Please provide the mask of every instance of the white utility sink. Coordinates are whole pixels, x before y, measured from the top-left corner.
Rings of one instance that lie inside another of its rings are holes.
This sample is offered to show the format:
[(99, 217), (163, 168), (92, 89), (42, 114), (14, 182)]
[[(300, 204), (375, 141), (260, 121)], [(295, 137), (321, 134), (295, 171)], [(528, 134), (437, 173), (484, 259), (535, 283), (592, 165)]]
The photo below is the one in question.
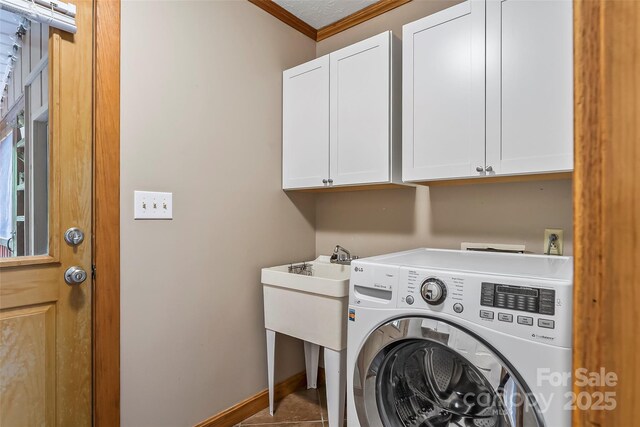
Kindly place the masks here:
[(331, 264), (329, 256), (321, 256), (313, 261), (292, 264), (296, 266), (306, 264), (311, 266), (311, 275), (289, 273), (290, 264), (262, 269), (262, 279), (264, 296), (265, 328), (282, 333), (325, 347), (340, 351), (346, 347), (346, 323), (347, 319), (350, 265)]
[(276, 332), (295, 337), (304, 341), (306, 371), (308, 388), (317, 388), (319, 348), (323, 346), (325, 365), (329, 427), (339, 427), (344, 419), (344, 404), (346, 385), (346, 347), (349, 280), (351, 269), (349, 265), (331, 264), (329, 256), (320, 256), (316, 260), (303, 263), (285, 265), (262, 269), (262, 279), (264, 299), (265, 326), (266, 330), (270, 413), (274, 413), (275, 346)]
[[(348, 295), (348, 285), (350, 274), (350, 265), (330, 264), (330, 257), (326, 256), (320, 256), (314, 261), (284, 265), (262, 269), (262, 284), (269, 285), (317, 294), (335, 297), (343, 297)], [(311, 275), (306, 275), (303, 273), (294, 273), (289, 271), (292, 266), (299, 269), (303, 265), (311, 266)]]

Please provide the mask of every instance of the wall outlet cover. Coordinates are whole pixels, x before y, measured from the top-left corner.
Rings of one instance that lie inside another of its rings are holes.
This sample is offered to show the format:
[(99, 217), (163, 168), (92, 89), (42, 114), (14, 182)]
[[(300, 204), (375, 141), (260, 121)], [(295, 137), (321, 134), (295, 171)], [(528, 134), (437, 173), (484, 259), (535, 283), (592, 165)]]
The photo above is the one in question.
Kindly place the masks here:
[[(544, 237), (543, 250), (543, 254), (554, 255), (563, 255), (563, 229), (545, 229)], [(550, 242), (550, 238), (553, 234), (557, 235), (557, 239), (555, 243)]]

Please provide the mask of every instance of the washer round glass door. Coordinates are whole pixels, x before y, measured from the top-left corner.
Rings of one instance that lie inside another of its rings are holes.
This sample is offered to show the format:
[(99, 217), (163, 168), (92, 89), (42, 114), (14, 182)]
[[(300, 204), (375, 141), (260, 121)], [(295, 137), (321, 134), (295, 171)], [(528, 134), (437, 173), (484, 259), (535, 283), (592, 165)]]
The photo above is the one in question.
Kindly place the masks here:
[(354, 397), (357, 414), (362, 427), (539, 427), (544, 425), (538, 406), (530, 391), (507, 362), (478, 337), (456, 325), (437, 319), (421, 317), (413, 317), (391, 321), (377, 328), (368, 338), (359, 353), (354, 374)]

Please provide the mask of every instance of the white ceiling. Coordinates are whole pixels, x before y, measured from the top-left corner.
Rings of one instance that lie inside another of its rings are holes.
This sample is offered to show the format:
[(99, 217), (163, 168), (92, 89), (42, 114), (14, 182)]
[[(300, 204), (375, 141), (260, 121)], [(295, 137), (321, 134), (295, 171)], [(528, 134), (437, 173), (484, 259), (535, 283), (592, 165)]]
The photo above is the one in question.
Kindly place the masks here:
[(273, 1), (316, 29), (320, 29), (356, 12), (368, 6), (377, 2), (377, 0), (275, 0)]

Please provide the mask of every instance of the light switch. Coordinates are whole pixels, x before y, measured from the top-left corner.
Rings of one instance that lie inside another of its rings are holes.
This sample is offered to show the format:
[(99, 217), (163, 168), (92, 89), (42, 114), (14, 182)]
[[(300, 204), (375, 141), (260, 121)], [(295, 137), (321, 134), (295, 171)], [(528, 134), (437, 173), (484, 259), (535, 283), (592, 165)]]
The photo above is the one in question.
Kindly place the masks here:
[(134, 191), (134, 219), (172, 219), (172, 193), (139, 191)]

